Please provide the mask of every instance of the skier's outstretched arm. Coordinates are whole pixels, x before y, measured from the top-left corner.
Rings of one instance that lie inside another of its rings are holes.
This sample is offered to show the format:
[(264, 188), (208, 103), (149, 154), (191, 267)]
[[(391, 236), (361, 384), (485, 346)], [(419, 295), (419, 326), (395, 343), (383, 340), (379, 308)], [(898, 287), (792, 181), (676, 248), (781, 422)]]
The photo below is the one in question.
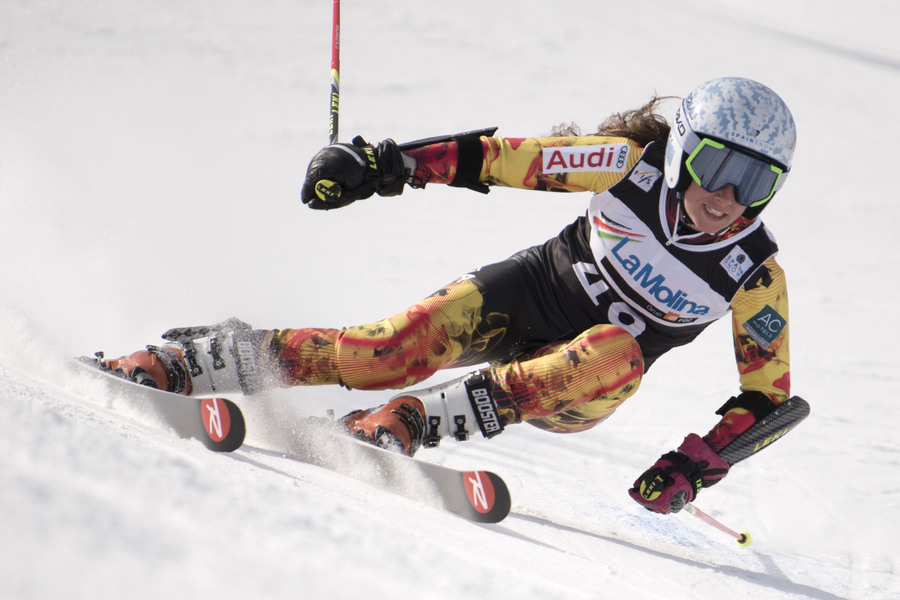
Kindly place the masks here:
[(790, 384), (787, 286), (782, 269), (772, 257), (761, 267), (758, 273), (737, 295), (731, 304), (735, 350), (742, 393), (729, 399), (716, 413), (722, 418), (704, 437), (689, 434), (677, 451), (667, 453), (637, 479), (629, 492), (633, 499), (650, 510), (662, 513), (676, 512), (694, 499), (701, 489), (712, 486), (725, 477), (736, 460), (730, 462), (719, 454), (740, 436), (771, 414), (790, 397)]
[(387, 139), (376, 145), (367, 143), (359, 136), (350, 144), (334, 144), (321, 149), (311, 160), (301, 194), (304, 203), (315, 209), (339, 208), (374, 195), (391, 196), (403, 193), (404, 183), (419, 189), (430, 183), (462, 187), (485, 193), (494, 185), (536, 190), (572, 192), (585, 191), (600, 192), (615, 184), (637, 161), (643, 151), (639, 145), (625, 138), (602, 136), (582, 136), (507, 138), (493, 137), (493, 128), (401, 144)]

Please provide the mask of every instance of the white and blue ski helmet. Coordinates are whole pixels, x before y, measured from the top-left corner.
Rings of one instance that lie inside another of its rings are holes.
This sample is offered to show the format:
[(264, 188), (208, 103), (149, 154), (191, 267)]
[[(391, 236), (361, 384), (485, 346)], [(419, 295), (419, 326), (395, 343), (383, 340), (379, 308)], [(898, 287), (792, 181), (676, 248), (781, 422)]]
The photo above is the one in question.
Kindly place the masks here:
[[(791, 167), (796, 141), (796, 130), (793, 117), (785, 102), (772, 90), (759, 82), (739, 77), (724, 77), (705, 82), (689, 93), (678, 107), (666, 147), (665, 176), (668, 187), (681, 191), (687, 188), (692, 179), (710, 192), (732, 183), (735, 187), (739, 202), (748, 207), (749, 216), (756, 216), (783, 184)], [(715, 156), (715, 149), (721, 149), (719, 156)], [(730, 161), (725, 152), (734, 159)]]

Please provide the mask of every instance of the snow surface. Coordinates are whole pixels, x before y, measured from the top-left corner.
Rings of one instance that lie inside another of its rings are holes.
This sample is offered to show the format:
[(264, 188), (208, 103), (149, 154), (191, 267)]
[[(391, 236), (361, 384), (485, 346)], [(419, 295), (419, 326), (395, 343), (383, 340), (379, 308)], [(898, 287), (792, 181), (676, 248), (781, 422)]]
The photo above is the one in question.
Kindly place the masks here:
[[(476, 525), (347, 477), (251, 448), (222, 456), (161, 430), (141, 415), (110, 411), (104, 390), (68, 372), (66, 358), (95, 351), (123, 353), (153, 342), (167, 328), (239, 317), (259, 327), (340, 326), (369, 322), (396, 313), (466, 271), (550, 238), (585, 209), (588, 198), (496, 189), (488, 196), (437, 186), (326, 213), (307, 210), (298, 199), (307, 161), (327, 140), (331, 1), (3, 0), (0, 11), (0, 435), (0, 598), (724, 598), (899, 598), (900, 414), (897, 346), (880, 313), (895, 311), (900, 248), (892, 150), (900, 82), (900, 43), (895, 30), (900, 9), (895, 1), (647, 0), (641, 3), (456, 0), (453, 4), (407, 0), (343, 1), (341, 137), (407, 140), (494, 125), (506, 136), (544, 134), (556, 123), (576, 121), (588, 131), (610, 112), (639, 105), (653, 93), (681, 95), (706, 78), (734, 74), (760, 79), (786, 98), (799, 124), (799, 146), (791, 179), (764, 216), (779, 240), (791, 290), (794, 392), (810, 401), (814, 413), (800, 428), (699, 496), (697, 506), (755, 539), (747, 550), (688, 514), (659, 517), (636, 506), (625, 492), (636, 476), (690, 432), (704, 433), (717, 419), (713, 411), (737, 390), (728, 323), (718, 323), (692, 345), (660, 359), (637, 394), (600, 428), (566, 438), (519, 426), (488, 442), (444, 445), (421, 458), (458, 467), (492, 469), (506, 477), (513, 495), (512, 515), (498, 526)], [(295, 417), (376, 405), (391, 394), (307, 387), (243, 402), (256, 446), (289, 429)]]

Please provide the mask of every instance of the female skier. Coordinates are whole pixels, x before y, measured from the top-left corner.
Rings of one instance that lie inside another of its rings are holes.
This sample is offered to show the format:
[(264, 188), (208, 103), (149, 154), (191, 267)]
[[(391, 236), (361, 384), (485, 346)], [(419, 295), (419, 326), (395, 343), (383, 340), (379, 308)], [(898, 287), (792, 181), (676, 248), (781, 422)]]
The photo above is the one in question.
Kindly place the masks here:
[(447, 437), (493, 436), (522, 421), (555, 433), (581, 432), (600, 423), (637, 390), (643, 375), (661, 354), (692, 341), (704, 328), (731, 311), (741, 391), (716, 411), (722, 417), (704, 437), (689, 433), (677, 451), (666, 453), (636, 480), (629, 495), (646, 508), (661, 513), (677, 512), (701, 490), (723, 479), (730, 465), (716, 453), (790, 397), (786, 282), (776, 259), (777, 243), (758, 217), (787, 180), (797, 137), (791, 112), (779, 96), (764, 85), (746, 78), (726, 77), (701, 84), (680, 103), (671, 126), (656, 113), (657, 97), (641, 108), (611, 116), (594, 135), (497, 139), (491, 129), (399, 145), (389, 138), (376, 146), (361, 140), (327, 146), (312, 158), (302, 190), (302, 201), (315, 209), (336, 209), (376, 194), (390, 196), (434, 182), (486, 192), (494, 185), (561, 192), (593, 192), (587, 212), (553, 239), (465, 275), (408, 309), (380, 322), (343, 329), (254, 330), (235, 319), (218, 326), (172, 330), (163, 336), (171, 343), (105, 362), (109, 368), (129, 378), (182, 394), (235, 391), (250, 393), (272, 386), (335, 384), (365, 390), (409, 388), (445, 368), (479, 365), (473, 373), (432, 388), (404, 392), (380, 407), (353, 412), (339, 420), (354, 436), (410, 455)]

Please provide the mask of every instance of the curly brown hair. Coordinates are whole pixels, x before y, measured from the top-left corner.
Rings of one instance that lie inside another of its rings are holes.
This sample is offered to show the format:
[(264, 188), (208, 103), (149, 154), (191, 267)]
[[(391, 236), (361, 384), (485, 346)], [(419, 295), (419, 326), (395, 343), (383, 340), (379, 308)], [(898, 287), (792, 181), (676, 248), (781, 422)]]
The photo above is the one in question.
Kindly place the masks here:
[[(597, 130), (593, 135), (601, 135), (627, 138), (644, 147), (651, 142), (665, 139), (669, 136), (670, 126), (664, 117), (657, 112), (657, 107), (661, 102), (674, 98), (670, 96), (653, 96), (647, 103), (638, 108), (612, 114), (598, 126)], [(576, 123), (564, 123), (552, 128), (551, 136), (581, 136), (581, 128)]]

